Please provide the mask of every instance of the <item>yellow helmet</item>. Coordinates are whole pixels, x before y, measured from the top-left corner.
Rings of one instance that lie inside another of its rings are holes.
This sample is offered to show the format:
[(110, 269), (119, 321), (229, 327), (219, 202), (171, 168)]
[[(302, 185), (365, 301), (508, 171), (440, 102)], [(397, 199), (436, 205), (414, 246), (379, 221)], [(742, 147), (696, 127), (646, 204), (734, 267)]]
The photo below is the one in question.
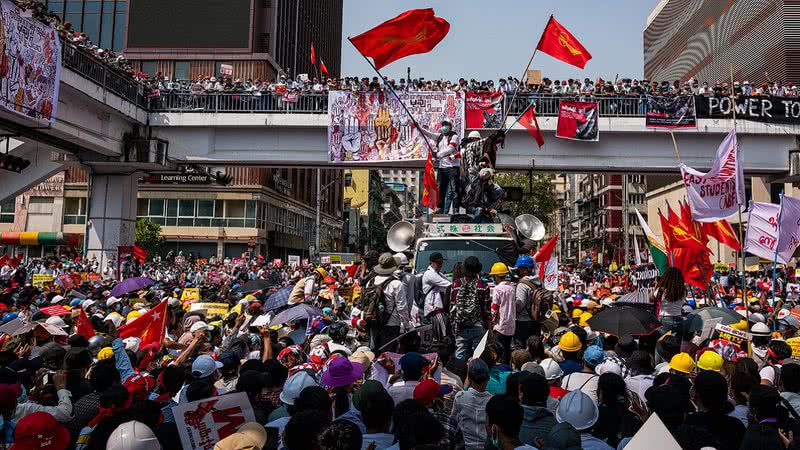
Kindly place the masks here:
[(126, 323), (129, 323), (138, 318), (142, 315), (141, 314), (139, 311), (130, 311), (126, 317)]
[(678, 372), (689, 374), (695, 369), (695, 363), (691, 356), (687, 353), (683, 352), (679, 353), (672, 358), (669, 364), (669, 368)]
[(740, 331), (748, 331), (748, 324), (747, 320), (743, 319), (738, 322), (731, 325), (730, 324), (731, 327)]
[(574, 319), (578, 318), (583, 314), (583, 310), (579, 309), (580, 308), (575, 308), (572, 312), (572, 318)]
[(706, 370), (719, 372), (723, 365), (723, 358), (719, 354), (714, 351), (710, 350), (706, 350), (699, 358), (697, 363), (697, 367), (703, 370)]
[(579, 351), (582, 347), (580, 340), (576, 334), (570, 331), (561, 336), (559, 342), (559, 346), (562, 351), (573, 352)]
[(328, 275), (327, 271), (322, 267), (318, 267), (316, 270), (316, 272), (320, 274), (323, 278), (327, 277)]
[(562, 311), (558, 304), (553, 304), (552, 309), (553, 312), (556, 313), (561, 313)]
[(495, 275), (507, 275), (509, 272), (507, 265), (501, 262), (498, 262), (493, 264), (491, 270), (489, 274), (494, 276)]
[(97, 356), (98, 361), (102, 361), (113, 357), (113, 351), (111, 347), (103, 347), (99, 352)]
[(588, 326), (588, 322), (587, 321), (593, 316), (590, 312), (585, 312), (579, 316), (579, 326), (584, 327)]

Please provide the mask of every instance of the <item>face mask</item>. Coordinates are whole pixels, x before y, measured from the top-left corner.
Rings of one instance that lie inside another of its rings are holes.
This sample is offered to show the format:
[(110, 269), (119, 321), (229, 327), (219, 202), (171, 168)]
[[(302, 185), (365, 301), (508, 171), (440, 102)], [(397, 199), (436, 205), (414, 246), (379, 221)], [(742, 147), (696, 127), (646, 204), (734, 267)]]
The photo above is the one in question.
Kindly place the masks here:
[(451, 127), (449, 126), (442, 126), (439, 131), (440, 131), (440, 134), (446, 134), (450, 132), (451, 131)]

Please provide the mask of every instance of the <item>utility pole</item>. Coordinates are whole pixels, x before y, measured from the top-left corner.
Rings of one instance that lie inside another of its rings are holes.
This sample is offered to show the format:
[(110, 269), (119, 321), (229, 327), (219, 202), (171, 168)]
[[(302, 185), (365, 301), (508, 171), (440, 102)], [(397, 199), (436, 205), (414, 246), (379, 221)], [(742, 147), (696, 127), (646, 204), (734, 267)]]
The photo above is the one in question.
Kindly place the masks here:
[(622, 175), (623, 183), (622, 190), (623, 194), (622, 205), (623, 216), (622, 219), (624, 238), (624, 264), (629, 266), (629, 235), (628, 231), (629, 227), (629, 218), (628, 195), (628, 175)]
[[(318, 255), (320, 254), (320, 224), (321, 216), (320, 218), (321, 210), (321, 169), (317, 168), (316, 173), (316, 206), (315, 229), (315, 254)], [(312, 255), (312, 257), (316, 255)]]

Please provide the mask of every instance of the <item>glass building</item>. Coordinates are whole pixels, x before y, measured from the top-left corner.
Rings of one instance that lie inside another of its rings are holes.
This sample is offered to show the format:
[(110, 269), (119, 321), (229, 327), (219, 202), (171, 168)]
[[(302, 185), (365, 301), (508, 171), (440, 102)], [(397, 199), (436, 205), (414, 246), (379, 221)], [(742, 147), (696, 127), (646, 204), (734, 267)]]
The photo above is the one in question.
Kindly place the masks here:
[(127, 16), (128, 0), (71, 0), (61, 1), (45, 0), (45, 3), (50, 11), (58, 15), (63, 21), (72, 23), (72, 30), (85, 32), (93, 42), (102, 48), (117, 51), (123, 50), (125, 46), (125, 33), (127, 22)]

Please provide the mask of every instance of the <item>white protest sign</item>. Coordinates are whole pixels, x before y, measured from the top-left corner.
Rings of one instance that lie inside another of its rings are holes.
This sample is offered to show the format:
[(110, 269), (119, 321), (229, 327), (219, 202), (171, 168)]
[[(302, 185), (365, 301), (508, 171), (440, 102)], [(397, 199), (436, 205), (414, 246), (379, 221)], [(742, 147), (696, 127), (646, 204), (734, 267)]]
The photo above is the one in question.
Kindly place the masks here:
[(558, 257), (552, 257), (547, 261), (545, 268), (543, 284), (545, 289), (552, 291), (558, 291)]
[(655, 412), (650, 417), (633, 437), (625, 447), (626, 450), (681, 450), (681, 447)]
[(702, 341), (709, 339), (714, 332), (716, 328), (716, 326), (721, 324), (723, 318), (719, 318), (706, 319), (703, 323), (703, 325), (699, 340)]
[(212, 450), (217, 442), (234, 433), (241, 424), (255, 421), (255, 415), (246, 393), (234, 393), (178, 405), (172, 408), (181, 441), (183, 448)]

